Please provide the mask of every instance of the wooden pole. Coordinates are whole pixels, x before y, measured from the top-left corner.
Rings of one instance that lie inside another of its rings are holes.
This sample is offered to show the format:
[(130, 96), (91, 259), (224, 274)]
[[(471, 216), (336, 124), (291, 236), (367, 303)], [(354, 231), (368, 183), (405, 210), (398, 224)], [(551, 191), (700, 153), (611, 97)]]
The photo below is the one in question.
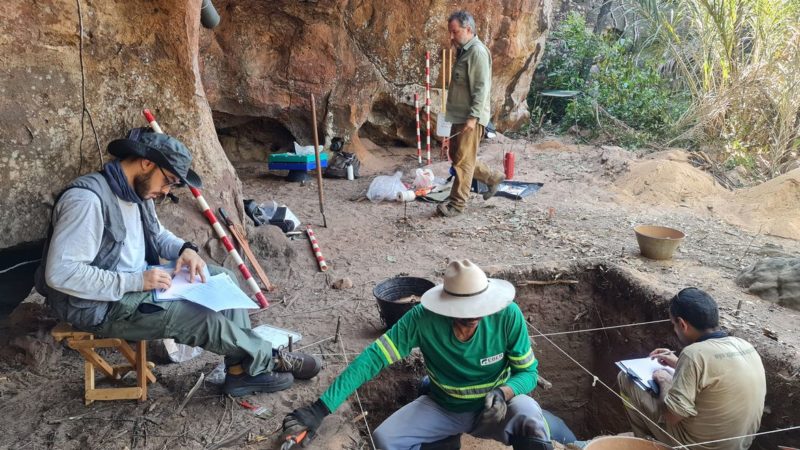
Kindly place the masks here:
[(447, 64), (447, 55), (446, 50), (444, 47), (442, 50), (442, 63), (441, 67), (442, 75), (442, 79), (441, 102), (441, 110), (443, 114), (445, 112), (446, 104), (446, 99), (445, 95), (446, 89), (446, 80), (447, 76), (446, 72)]
[(453, 56), (453, 51), (452, 46), (449, 50), (449, 64), (447, 72), (448, 76), (448, 85), (452, 80), (452, 76)]
[(322, 170), (320, 157), (319, 144), (316, 114), (315, 97), (311, 93), (312, 122), (314, 145), (316, 164), (317, 179), (318, 183), (319, 206), (323, 221), (323, 226), (327, 229), (327, 224), (324, 209), (324, 198), (323, 189)]

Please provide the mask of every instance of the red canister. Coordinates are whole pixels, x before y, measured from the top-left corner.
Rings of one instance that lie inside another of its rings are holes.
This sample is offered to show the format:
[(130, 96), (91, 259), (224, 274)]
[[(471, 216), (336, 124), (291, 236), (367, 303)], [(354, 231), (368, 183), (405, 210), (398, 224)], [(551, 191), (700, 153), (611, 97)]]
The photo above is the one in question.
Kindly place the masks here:
[(511, 180), (514, 174), (514, 170), (515, 156), (513, 152), (506, 152), (504, 158), (504, 168), (505, 176), (506, 180)]

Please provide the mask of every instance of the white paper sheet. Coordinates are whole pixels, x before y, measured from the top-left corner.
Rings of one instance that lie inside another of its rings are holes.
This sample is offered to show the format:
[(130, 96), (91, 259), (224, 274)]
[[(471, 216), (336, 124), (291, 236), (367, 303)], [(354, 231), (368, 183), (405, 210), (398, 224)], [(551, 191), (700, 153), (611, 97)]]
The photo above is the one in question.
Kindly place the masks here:
[(653, 373), (658, 370), (665, 370), (674, 375), (674, 369), (661, 365), (655, 360), (648, 357), (640, 358), (620, 361), (615, 364), (629, 375), (639, 387), (645, 390), (651, 389), (649, 386), (649, 382), (652, 378)]
[(288, 336), (291, 335), (293, 344), (297, 344), (302, 338), (301, 334), (296, 332), (268, 325), (263, 324), (251, 329), (257, 334), (265, 340), (269, 341), (272, 344), (273, 348), (286, 347), (288, 348)]
[(183, 299), (202, 305), (214, 311), (219, 311), (227, 309), (256, 309), (258, 307), (238, 286), (225, 272), (208, 278), (206, 283), (197, 283), (189, 284), (182, 293)]
[[(181, 272), (172, 278), (171, 287), (165, 290), (154, 290), (155, 297), (154, 298), (156, 302), (172, 301), (183, 299), (183, 294), (187, 288), (196, 283), (201, 283), (201, 279), (199, 275), (196, 275), (194, 283), (189, 282), (189, 273), (188, 268), (184, 266)], [(174, 269), (175, 266), (173, 262), (171, 265), (157, 266), (153, 266), (150, 268), (158, 268), (171, 273)], [(207, 281), (210, 277), (210, 274), (206, 266), (203, 271)]]

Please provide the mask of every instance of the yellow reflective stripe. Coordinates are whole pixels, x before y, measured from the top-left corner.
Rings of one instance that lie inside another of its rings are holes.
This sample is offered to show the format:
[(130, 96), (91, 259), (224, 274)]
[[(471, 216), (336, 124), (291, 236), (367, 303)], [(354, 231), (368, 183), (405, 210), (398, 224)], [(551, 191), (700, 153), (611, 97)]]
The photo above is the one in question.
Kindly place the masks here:
[(388, 335), (386, 335), (386, 334), (382, 336), (389, 345), (391, 349), (394, 353), (395, 358), (399, 361), (401, 359), (400, 353), (397, 349), (395, 345)]
[(378, 338), (375, 342), (383, 353), (387, 361), (390, 365), (397, 362), (401, 359), (400, 355), (397, 349), (392, 341), (388, 336), (384, 334)]
[(514, 368), (519, 369), (525, 369), (531, 366), (536, 360), (536, 359), (532, 357), (529, 361), (524, 364), (520, 365), (513, 365)]
[(384, 346), (379, 340), (374, 341), (383, 354), (389, 365), (393, 364), (393, 360), (392, 360), (390, 355)]
[(509, 359), (511, 359), (513, 363), (518, 364), (520, 364), (520, 360), (521, 361), (529, 357), (532, 353), (532, 349), (529, 348), (528, 352), (525, 354), (521, 356), (519, 356), (507, 355)]
[(531, 366), (536, 359), (531, 348), (525, 355), (519, 356), (515, 356), (507, 355), (511, 361), (511, 365), (516, 369), (524, 369)]
[(506, 367), (501, 373), (497, 380), (491, 383), (461, 387), (445, 385), (440, 383), (430, 374), (430, 380), (445, 393), (452, 397), (462, 399), (477, 399), (482, 398), (493, 389), (507, 381), (510, 377), (510, 368)]

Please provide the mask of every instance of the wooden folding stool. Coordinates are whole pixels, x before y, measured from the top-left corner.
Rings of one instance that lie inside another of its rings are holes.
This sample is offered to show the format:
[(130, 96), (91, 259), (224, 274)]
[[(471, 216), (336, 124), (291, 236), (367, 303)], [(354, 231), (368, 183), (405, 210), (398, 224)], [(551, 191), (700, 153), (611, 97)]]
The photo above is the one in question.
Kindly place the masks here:
[[(58, 343), (65, 339), (68, 346), (81, 354), (84, 358), (85, 378), (85, 404), (89, 405), (97, 400), (110, 400), (135, 399), (144, 402), (147, 398), (147, 384), (157, 381), (151, 370), (155, 367), (153, 363), (146, 360), (146, 347), (147, 341), (140, 341), (136, 343), (136, 352), (124, 339), (114, 338), (96, 339), (93, 333), (76, 330), (66, 323), (59, 323), (50, 333)], [(114, 380), (118, 380), (131, 371), (136, 371), (137, 387), (103, 388), (95, 388), (95, 368), (99, 369), (107, 377)], [(130, 364), (112, 366), (94, 350), (98, 348), (117, 348)]]

